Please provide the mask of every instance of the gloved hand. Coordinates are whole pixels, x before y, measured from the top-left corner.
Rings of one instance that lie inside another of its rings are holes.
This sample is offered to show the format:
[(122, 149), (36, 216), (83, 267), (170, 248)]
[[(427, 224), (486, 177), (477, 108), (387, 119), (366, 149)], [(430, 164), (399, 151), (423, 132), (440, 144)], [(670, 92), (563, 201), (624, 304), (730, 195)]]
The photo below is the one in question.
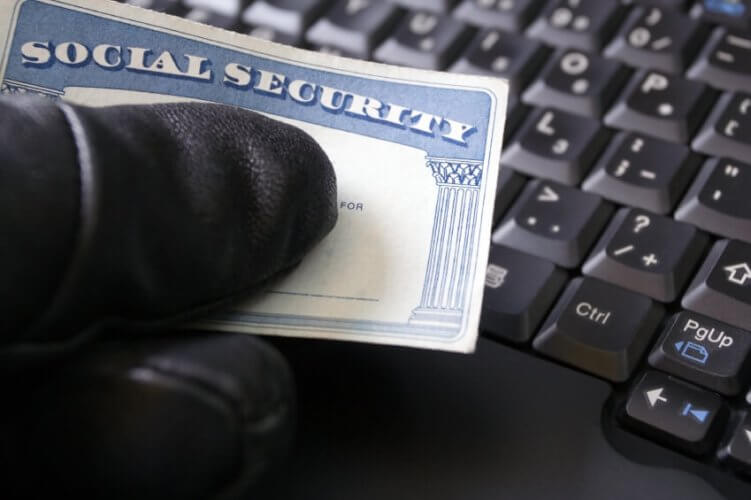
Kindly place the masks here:
[(219, 105), (199, 103), (85, 108), (47, 99), (0, 99), (0, 386), (4, 395), (0, 423), (0, 452), (4, 497), (73, 493), (78, 497), (129, 498), (204, 498), (241, 496), (265, 469), (282, 455), (292, 436), (294, 405), (293, 379), (283, 358), (267, 344), (251, 336), (164, 330), (183, 320), (247, 296), (269, 279), (295, 266), (307, 251), (332, 229), (336, 219), (334, 171), (325, 154), (311, 138), (295, 128), (251, 112)]

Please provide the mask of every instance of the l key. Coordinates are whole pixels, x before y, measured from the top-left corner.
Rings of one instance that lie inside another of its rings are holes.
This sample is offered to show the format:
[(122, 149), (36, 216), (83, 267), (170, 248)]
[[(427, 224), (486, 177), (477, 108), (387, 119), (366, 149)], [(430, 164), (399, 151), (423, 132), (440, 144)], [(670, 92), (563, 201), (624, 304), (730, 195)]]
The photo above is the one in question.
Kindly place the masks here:
[(557, 181), (569, 185), (577, 184), (589, 168), (609, 138), (609, 134), (598, 121), (560, 111), (549, 109), (540, 109), (532, 115), (517, 135), (517, 139), (507, 149), (502, 156), (501, 163), (524, 173)]

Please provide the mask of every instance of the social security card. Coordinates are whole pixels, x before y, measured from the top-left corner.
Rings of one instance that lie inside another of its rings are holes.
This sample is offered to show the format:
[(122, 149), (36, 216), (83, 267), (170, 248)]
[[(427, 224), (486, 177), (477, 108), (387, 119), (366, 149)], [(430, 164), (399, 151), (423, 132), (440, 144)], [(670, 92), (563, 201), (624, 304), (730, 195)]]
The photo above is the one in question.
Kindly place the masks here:
[(0, 5), (0, 76), (3, 94), (36, 93), (89, 106), (190, 100), (216, 102), (251, 109), (298, 126), (313, 136), (329, 156), (337, 173), (339, 218), (336, 228), (295, 269), (243, 303), (199, 322), (198, 327), (229, 331), (350, 340), (469, 352), (473, 350), (477, 338), (505, 114), (507, 84), (501, 80), (388, 66), (296, 49), (122, 4), (99, 0), (4, 0)]

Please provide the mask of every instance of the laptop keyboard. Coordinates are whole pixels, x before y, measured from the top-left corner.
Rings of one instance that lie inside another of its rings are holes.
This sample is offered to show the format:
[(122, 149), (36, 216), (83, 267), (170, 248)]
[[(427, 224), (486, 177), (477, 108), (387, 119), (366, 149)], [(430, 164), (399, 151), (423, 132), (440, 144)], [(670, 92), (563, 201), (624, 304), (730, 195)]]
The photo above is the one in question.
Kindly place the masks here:
[(134, 4), (259, 37), (314, 50), (420, 68), (492, 75), (510, 80), (511, 95), (481, 324), (482, 335), (613, 382), (615, 401), (612, 417), (625, 428), (703, 463), (748, 480), (751, 475), (751, 167), (751, 117), (751, 0), (551, 0), (126, 0)]

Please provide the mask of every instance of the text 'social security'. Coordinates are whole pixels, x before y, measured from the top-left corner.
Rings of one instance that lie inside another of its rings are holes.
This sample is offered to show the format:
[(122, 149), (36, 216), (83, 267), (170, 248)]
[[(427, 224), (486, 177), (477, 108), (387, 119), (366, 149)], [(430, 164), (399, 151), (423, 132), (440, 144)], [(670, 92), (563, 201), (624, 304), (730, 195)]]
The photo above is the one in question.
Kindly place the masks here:
[[(444, 117), (366, 96), (300, 79), (292, 79), (283, 74), (264, 70), (235, 62), (229, 62), (224, 68), (222, 84), (232, 88), (252, 90), (256, 94), (292, 100), (303, 105), (319, 105), (325, 110), (331, 112), (343, 112), (349, 115), (431, 136), (439, 135), (443, 139), (461, 145), (467, 145), (467, 137), (477, 130), (474, 126)], [(56, 44), (48, 41), (28, 41), (21, 46), (22, 63), (26, 66), (47, 67), (57, 62), (70, 67), (79, 67), (92, 63), (106, 70), (124, 70), (213, 82), (213, 73), (208, 58), (185, 53), (182, 67), (171, 52), (163, 51), (157, 57), (151, 49), (140, 47), (124, 47), (108, 44), (100, 44), (90, 48), (81, 43), (73, 41)]]

